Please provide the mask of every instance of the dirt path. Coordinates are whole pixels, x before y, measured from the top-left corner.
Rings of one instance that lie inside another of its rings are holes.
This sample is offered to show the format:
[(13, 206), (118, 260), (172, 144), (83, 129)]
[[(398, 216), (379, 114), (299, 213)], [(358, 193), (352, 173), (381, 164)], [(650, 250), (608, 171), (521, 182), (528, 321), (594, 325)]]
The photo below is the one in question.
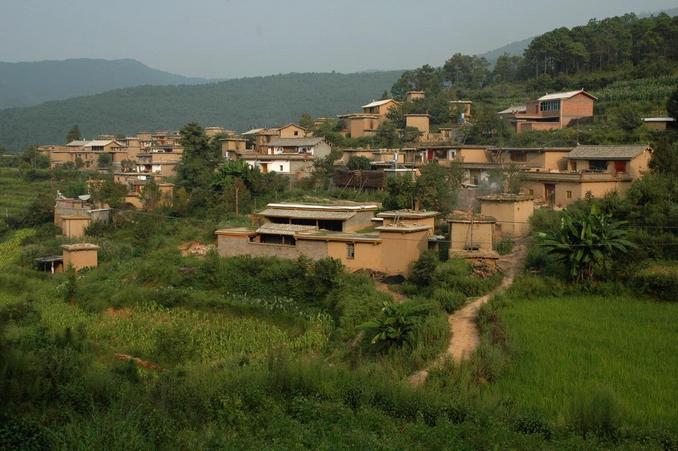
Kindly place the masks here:
[(390, 289), (389, 285), (380, 280), (374, 279), (374, 285), (377, 291), (384, 293), (392, 297), (395, 303), (399, 304), (404, 302), (406, 298), (402, 293), (395, 291)]
[(523, 265), (526, 256), (527, 246), (522, 243), (517, 243), (511, 253), (501, 257), (498, 263), (504, 273), (504, 277), (500, 285), (485, 295), (475, 300), (452, 314), (448, 318), (448, 322), (452, 335), (446, 352), (430, 366), (421, 370), (409, 377), (410, 384), (418, 385), (424, 382), (428, 376), (430, 368), (442, 363), (447, 356), (451, 356), (457, 362), (468, 359), (478, 347), (480, 340), (479, 332), (475, 320), (479, 310), (492, 296), (504, 290), (512, 284), (515, 276)]

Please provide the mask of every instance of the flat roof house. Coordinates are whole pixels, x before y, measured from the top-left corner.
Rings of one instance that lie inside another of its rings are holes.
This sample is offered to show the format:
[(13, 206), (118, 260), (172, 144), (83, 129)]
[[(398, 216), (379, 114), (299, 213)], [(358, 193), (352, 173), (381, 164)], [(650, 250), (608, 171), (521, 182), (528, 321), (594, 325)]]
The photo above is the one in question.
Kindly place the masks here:
[(256, 215), (268, 222), (279, 224), (287, 224), (311, 226), (331, 231), (352, 232), (372, 226), (371, 219), (379, 208), (378, 204), (370, 203), (314, 204), (296, 203), (271, 203)]
[(354, 138), (373, 135), (377, 129), (386, 119), (389, 110), (398, 106), (398, 102), (393, 99), (387, 99), (374, 101), (362, 106), (362, 113), (350, 113), (336, 116), (342, 120), (344, 133), (348, 136)]
[(334, 258), (339, 260), (350, 270), (366, 269), (383, 273), (407, 275), (413, 262), (417, 260), (428, 247), (428, 240), (432, 233), (430, 226), (399, 223), (391, 223), (376, 227), (367, 233), (358, 231), (372, 224), (370, 220), (378, 206), (374, 204), (337, 205), (283, 204), (271, 204), (258, 215), (267, 221), (256, 229), (241, 228), (221, 229), (216, 231), (218, 253), (225, 257), (238, 255), (267, 256), (295, 259), (303, 255), (311, 259)]
[(461, 211), (454, 211), (447, 219), (449, 226), (450, 254), (463, 254), (469, 252), (492, 252), (494, 244), (494, 231), (497, 220), (492, 217)]
[(541, 172), (529, 171), (523, 174), (523, 188), (537, 200), (545, 202), (557, 207), (564, 207), (580, 199), (584, 199), (588, 196), (601, 197), (610, 192), (623, 192), (630, 187), (632, 181), (640, 177), (648, 170), (653, 149), (648, 145), (579, 145), (570, 151), (566, 156), (568, 162), (566, 170), (562, 171)]
[(482, 216), (496, 218), (495, 233), (499, 239), (504, 238), (515, 238), (525, 236), (529, 233), (530, 228), (529, 223), (529, 219), (532, 215), (534, 211), (534, 202), (532, 196), (520, 194), (503, 193), (477, 197), (480, 203), (480, 212)]

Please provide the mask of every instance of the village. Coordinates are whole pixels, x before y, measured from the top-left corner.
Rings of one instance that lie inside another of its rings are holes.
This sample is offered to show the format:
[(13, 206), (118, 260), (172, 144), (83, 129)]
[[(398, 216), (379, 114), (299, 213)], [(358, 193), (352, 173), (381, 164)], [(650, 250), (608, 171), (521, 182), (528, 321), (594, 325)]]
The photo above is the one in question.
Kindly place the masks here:
[[(573, 147), (503, 147), (459, 144), (454, 141), (460, 129), (473, 120), (472, 100), (450, 101), (450, 116), (458, 126), (431, 131), (427, 114), (405, 114), (406, 125), (419, 133), (411, 146), (388, 149), (354, 148), (333, 149), (324, 137), (293, 123), (278, 127), (252, 129), (241, 134), (218, 127), (205, 127), (205, 136), (219, 143), (224, 161), (241, 161), (264, 174), (274, 172), (289, 177), (291, 183), (312, 176), (314, 164), (338, 150), (341, 155), (333, 161), (332, 185), (338, 189), (384, 190), (386, 177), (404, 177), (416, 180), (422, 167), (428, 164), (459, 168), (463, 180), (457, 198), (457, 209), (446, 215), (416, 207), (384, 212), (379, 202), (275, 203), (253, 214), (250, 227), (216, 229), (216, 248), (223, 257), (239, 255), (266, 256), (295, 259), (302, 255), (313, 259), (336, 258), (349, 270), (367, 270), (386, 275), (408, 276), (412, 266), (426, 250), (449, 249), (449, 254), (495, 267), (500, 255), (495, 251), (502, 241), (524, 239), (529, 233), (529, 220), (535, 209), (546, 208), (560, 210), (582, 199), (601, 198), (611, 193), (623, 193), (648, 170), (653, 148), (649, 145), (577, 145)], [(153, 133), (141, 132), (131, 137), (97, 136), (95, 140), (76, 140), (63, 145), (43, 145), (37, 149), (49, 158), (50, 167), (70, 167), (112, 174), (115, 183), (126, 186), (125, 206), (143, 210), (142, 189), (151, 181), (157, 185), (161, 198), (156, 205), (169, 205), (172, 201), (175, 177), (183, 155), (180, 133), (163, 131)], [(592, 119), (596, 98), (584, 90), (545, 95), (523, 107), (513, 107), (496, 113), (519, 133), (529, 130), (554, 130)], [(90, 196), (71, 198), (57, 195), (53, 219), (67, 238), (83, 238), (91, 223), (110, 220), (110, 207), (96, 204)], [(338, 115), (343, 135), (354, 137), (370, 136), (386, 121), (390, 110), (399, 104), (392, 98), (364, 104), (360, 113)], [(62, 271), (69, 262), (77, 268), (93, 264), (90, 256), (82, 266), (64, 250), (63, 258), (47, 257), (51, 270)], [(672, 127), (671, 118), (650, 118), (645, 120), (656, 131)], [(509, 182), (492, 183), (491, 177), (499, 172), (521, 181), (517, 187)], [(405, 103), (425, 98), (425, 91), (407, 91)], [(352, 158), (369, 162), (369, 169), (350, 169)], [(94, 246), (83, 242), (82, 255), (96, 254)], [(330, 119), (319, 118), (314, 121), (319, 124)], [(441, 224), (447, 232), (440, 236)]]
[(277, 2), (273, 0), (168, 2), (72, 0), (67, 7), (44, 0), (3, 4), (5, 39), (0, 39), (0, 450), (564, 450), (678, 450), (678, 141), (678, 11), (673, 0), (601, 0), (595, 3), (482, 0), (451, 9), (449, 2)]

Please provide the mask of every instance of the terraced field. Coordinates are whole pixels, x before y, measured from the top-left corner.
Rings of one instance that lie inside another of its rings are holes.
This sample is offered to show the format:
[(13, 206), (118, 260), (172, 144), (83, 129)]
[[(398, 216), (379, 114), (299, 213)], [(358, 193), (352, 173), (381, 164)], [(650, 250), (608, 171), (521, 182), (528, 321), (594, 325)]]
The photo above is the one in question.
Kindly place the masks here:
[(47, 193), (51, 191), (50, 180), (27, 181), (23, 179), (17, 169), (9, 168), (0, 168), (0, 217), (15, 216), (30, 205), (32, 201), (37, 195)]

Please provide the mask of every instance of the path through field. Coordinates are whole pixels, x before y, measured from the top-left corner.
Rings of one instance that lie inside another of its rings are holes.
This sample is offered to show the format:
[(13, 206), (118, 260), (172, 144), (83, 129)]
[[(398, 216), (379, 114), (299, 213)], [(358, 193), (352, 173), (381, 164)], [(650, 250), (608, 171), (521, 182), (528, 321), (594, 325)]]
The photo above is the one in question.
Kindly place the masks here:
[(431, 368), (442, 363), (447, 356), (451, 356), (453, 360), (459, 362), (469, 358), (479, 345), (480, 339), (479, 332), (475, 320), (479, 310), (492, 296), (508, 288), (512, 283), (515, 276), (522, 267), (526, 256), (527, 246), (523, 243), (516, 243), (511, 253), (501, 257), (498, 263), (504, 273), (504, 277), (500, 285), (485, 295), (475, 300), (452, 314), (448, 318), (448, 322), (451, 332), (451, 338), (446, 352), (430, 366), (415, 373), (409, 378), (409, 382), (414, 385), (419, 385), (425, 381)]

